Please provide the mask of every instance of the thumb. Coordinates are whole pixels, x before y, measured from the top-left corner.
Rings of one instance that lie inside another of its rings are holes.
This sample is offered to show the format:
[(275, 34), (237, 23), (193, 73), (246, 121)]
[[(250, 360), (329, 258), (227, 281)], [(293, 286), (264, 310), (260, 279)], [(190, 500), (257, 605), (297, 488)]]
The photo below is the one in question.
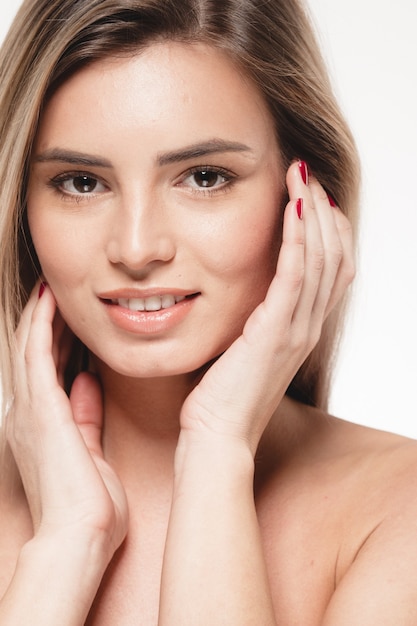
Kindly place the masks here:
[(75, 379), (71, 389), (70, 399), (75, 423), (78, 427), (86, 445), (90, 452), (102, 458), (103, 454), (101, 439), (103, 420), (103, 406), (101, 389), (97, 377), (90, 373), (86, 372), (82, 372)]

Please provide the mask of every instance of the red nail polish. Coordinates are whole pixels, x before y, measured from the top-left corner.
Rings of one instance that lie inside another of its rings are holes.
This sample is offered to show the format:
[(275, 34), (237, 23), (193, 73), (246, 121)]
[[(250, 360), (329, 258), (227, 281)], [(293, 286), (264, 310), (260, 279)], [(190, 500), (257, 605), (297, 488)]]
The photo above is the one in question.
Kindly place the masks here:
[(39, 289), (39, 293), (38, 296), (40, 299), (45, 290), (46, 284), (47, 283), (41, 282)]
[(327, 194), (330, 206), (335, 207), (337, 206), (335, 201), (332, 196), (328, 193)]
[(304, 184), (308, 186), (309, 179), (309, 175), (307, 163), (304, 161), (299, 161), (298, 165), (301, 176)]
[(303, 216), (303, 200), (302, 198), (298, 198), (296, 202), (296, 207), (297, 215), (300, 220), (302, 220)]

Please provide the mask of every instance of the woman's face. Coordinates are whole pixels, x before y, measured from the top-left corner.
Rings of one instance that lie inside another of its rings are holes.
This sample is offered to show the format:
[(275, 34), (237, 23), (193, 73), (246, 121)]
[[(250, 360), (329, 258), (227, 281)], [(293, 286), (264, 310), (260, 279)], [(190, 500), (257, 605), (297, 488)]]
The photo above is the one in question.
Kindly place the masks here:
[(193, 371), (225, 350), (240, 333), (249, 314), (263, 298), (274, 272), (279, 244), (281, 202), (284, 191), (284, 178), (272, 121), (264, 103), (254, 87), (221, 52), (202, 45), (165, 43), (153, 45), (135, 57), (102, 60), (82, 70), (61, 86), (49, 102), (42, 117), (32, 157), (28, 196), (29, 226), (42, 269), (67, 324), (98, 358), (119, 373), (131, 376), (170, 375)]

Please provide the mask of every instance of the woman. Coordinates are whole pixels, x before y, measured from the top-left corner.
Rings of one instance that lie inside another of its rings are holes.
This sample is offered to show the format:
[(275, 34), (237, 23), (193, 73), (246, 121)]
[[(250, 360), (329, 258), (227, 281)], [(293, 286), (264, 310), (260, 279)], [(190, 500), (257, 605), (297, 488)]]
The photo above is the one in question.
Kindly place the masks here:
[(358, 168), (354, 144), (335, 103), (305, 13), (296, 1), (262, 3), (149, 0), (37, 0), (24, 3), (4, 47), (1, 62), (1, 160), (3, 345), (2, 366), (5, 407), (2, 504), (0, 624), (270, 625), (414, 624), (417, 619), (415, 504), (415, 442), (346, 423), (325, 414), (328, 385), (344, 295), (353, 277), (352, 233), (357, 202)]

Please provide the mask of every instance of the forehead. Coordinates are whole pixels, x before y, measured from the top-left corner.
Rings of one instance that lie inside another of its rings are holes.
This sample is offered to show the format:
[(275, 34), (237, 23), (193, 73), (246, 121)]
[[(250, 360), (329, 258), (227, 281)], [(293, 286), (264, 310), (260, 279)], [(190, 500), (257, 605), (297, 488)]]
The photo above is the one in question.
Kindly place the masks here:
[(70, 136), (78, 140), (99, 142), (99, 136), (121, 140), (141, 137), (145, 141), (153, 139), (160, 149), (167, 149), (176, 134), (183, 144), (195, 142), (196, 133), (215, 137), (219, 136), (271, 145), (275, 142), (275, 130), (272, 118), (261, 94), (255, 85), (223, 51), (207, 45), (165, 42), (151, 45), (136, 55), (106, 58), (95, 62), (75, 74), (54, 93), (44, 110), (37, 136), (38, 149), (48, 148), (51, 144), (62, 141), (67, 142)]

